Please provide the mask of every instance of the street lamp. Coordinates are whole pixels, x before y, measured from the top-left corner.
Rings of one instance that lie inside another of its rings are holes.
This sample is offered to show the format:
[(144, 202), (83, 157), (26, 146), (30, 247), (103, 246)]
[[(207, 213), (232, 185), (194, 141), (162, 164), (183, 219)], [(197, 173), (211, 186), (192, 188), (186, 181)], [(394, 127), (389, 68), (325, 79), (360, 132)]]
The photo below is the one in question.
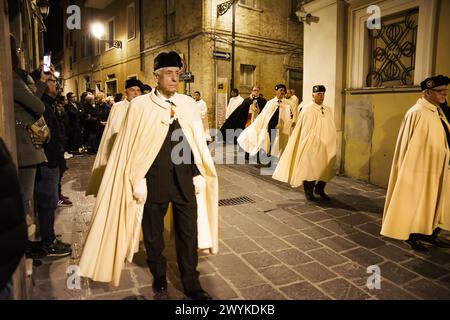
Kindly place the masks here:
[(90, 27), (91, 32), (95, 38), (96, 38), (100, 41), (108, 42), (111, 47), (118, 48), (122, 48), (122, 41), (118, 40), (100, 39), (104, 36), (105, 32), (105, 28), (103, 24), (99, 22), (94, 22), (96, 23), (91, 24), (91, 29)]
[(38, 0), (37, 3), (36, 3), (40, 11), (42, 16), (45, 18), (49, 15), (50, 4), (48, 0)]

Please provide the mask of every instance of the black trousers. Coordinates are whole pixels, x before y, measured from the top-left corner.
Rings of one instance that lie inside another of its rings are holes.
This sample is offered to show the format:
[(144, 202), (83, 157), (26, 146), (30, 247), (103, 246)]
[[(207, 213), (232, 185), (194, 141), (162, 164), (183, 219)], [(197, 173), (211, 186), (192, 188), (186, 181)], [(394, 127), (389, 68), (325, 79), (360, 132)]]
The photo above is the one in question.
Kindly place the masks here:
[(197, 226), (197, 207), (195, 195), (188, 201), (183, 197), (176, 182), (170, 185), (170, 201), (163, 203), (158, 203), (147, 201), (144, 207), (144, 211), (142, 225), (145, 245), (147, 253), (147, 262), (151, 272), (154, 277), (166, 277), (167, 261), (163, 253), (165, 245), (163, 236), (164, 226), (164, 218), (170, 202), (172, 202), (174, 223), (175, 241), (177, 260), (183, 286), (185, 292), (194, 292), (200, 290), (199, 274), (197, 270), (198, 258), (197, 247), (198, 249)]

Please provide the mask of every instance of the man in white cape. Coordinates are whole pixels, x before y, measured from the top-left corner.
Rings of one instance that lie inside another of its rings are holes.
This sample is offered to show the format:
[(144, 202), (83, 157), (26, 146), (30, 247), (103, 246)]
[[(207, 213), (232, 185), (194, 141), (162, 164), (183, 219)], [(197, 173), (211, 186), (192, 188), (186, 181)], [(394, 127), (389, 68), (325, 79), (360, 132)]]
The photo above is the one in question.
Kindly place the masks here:
[(303, 184), (306, 199), (310, 201), (316, 201), (314, 193), (321, 196), (325, 200), (331, 200), (324, 190), (327, 182), (331, 180), (335, 175), (335, 166), (337, 137), (333, 114), (331, 108), (323, 104), (324, 101), (326, 88), (322, 85), (317, 85), (313, 87), (313, 101), (308, 104), (305, 104), (299, 116), (298, 121), (294, 129), (284, 152), (281, 157), (273, 176), (274, 179), (289, 183), (293, 187), (297, 187)]
[[(268, 154), (276, 156), (282, 153), (288, 141), (292, 125), (291, 110), (290, 104), (284, 99), (286, 92), (286, 86), (283, 84), (279, 84), (275, 86), (275, 97), (267, 102), (264, 108), (254, 122), (242, 132), (237, 140), (242, 149), (251, 155), (255, 155), (262, 149)], [(279, 128), (275, 139), (271, 148), (271, 140), (269, 134), (273, 136), (272, 130), (272, 129)]]
[(200, 110), (206, 139), (208, 142), (212, 140), (209, 131), (208, 108), (206, 102), (201, 98), (201, 94), (199, 91), (195, 91), (193, 97), (196, 102), (196, 103)]
[(415, 251), (429, 251), (422, 242), (426, 242), (441, 247), (448, 247), (448, 243), (445, 243), (438, 238), (436, 231), (438, 227), (445, 230), (450, 230), (450, 208), (448, 204), (450, 190), (449, 175), (449, 160), (450, 126), (440, 106), (448, 95), (448, 86), (450, 79), (441, 75), (428, 78), (421, 82), (422, 96), (413, 107), (409, 109), (405, 116), (399, 132), (391, 170), (383, 217), (381, 235), (400, 240), (405, 240)]
[[(209, 227), (213, 241), (213, 253), (218, 252), (218, 180), (213, 161), (206, 143), (200, 114), (192, 98), (176, 93), (182, 61), (176, 52), (160, 53), (155, 59), (154, 66), (158, 87), (149, 94), (138, 97), (131, 102), (123, 126), (119, 132), (109, 158), (97, 197), (90, 228), (79, 264), (81, 275), (97, 281), (110, 282), (118, 286), (125, 259), (131, 262), (142, 221), (142, 226), (150, 270), (153, 275), (153, 290), (160, 292), (167, 289), (166, 271), (167, 265), (164, 257), (163, 220), (170, 202), (173, 206), (177, 257), (183, 286), (185, 294), (192, 299), (203, 300), (212, 298), (200, 287), (199, 275), (196, 269), (198, 261), (197, 250), (197, 208), (195, 195), (200, 188), (205, 193)], [(176, 151), (181, 144), (183, 155), (180, 160)], [(172, 145), (174, 138), (185, 138), (176, 145)], [(185, 162), (186, 155), (195, 161)], [(190, 154), (185, 152), (186, 146), (190, 149)], [(164, 203), (158, 203), (158, 197), (162, 199)]]
[(97, 195), (109, 157), (118, 133), (123, 124), (130, 102), (136, 97), (141, 95), (143, 86), (142, 81), (135, 79), (127, 79), (125, 86), (126, 90), (125, 93), (127, 98), (114, 104), (111, 110), (99, 147), (85, 194), (97, 196)]
[(228, 105), (226, 109), (226, 114), (225, 119), (229, 119), (227, 118), (241, 105), (244, 100), (244, 99), (241, 95), (240, 97), (239, 90), (235, 88), (231, 90), (231, 97), (229, 101)]

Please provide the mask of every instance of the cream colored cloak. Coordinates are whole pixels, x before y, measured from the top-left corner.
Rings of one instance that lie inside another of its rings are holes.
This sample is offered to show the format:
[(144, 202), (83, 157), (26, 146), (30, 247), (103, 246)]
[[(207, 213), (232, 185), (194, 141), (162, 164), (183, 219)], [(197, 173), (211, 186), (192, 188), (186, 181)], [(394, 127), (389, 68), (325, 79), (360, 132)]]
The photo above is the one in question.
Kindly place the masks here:
[(449, 160), (449, 151), (445, 131), (441, 121), (441, 117), (448, 124), (443, 113), (440, 117), (438, 108), (421, 97), (406, 114), (400, 129), (392, 164), (384, 211), (381, 234), (395, 239), (404, 240), (408, 239), (411, 233), (417, 233), (430, 235), (437, 226), (448, 229), (449, 225), (449, 213), (444, 214), (445, 199), (450, 191), (447, 179)]
[[(249, 153), (251, 155), (255, 155), (261, 148), (267, 153), (271, 152), (273, 155), (278, 155), (284, 148), (289, 138), (290, 130), (292, 124), (290, 114), (290, 104), (283, 99), (280, 105), (276, 97), (275, 97), (267, 102), (265, 106), (261, 112), (251, 124), (251, 125), (242, 132), (237, 140), (242, 149)], [(279, 116), (277, 137), (275, 138), (274, 147), (273, 153), (270, 149), (270, 138), (268, 130), (269, 123), (273, 115), (274, 115), (279, 107)]]
[[(140, 230), (141, 216), (143, 205), (138, 205), (133, 196), (133, 187), (139, 181), (145, 177), (160, 149), (169, 129), (170, 113), (170, 104), (152, 93), (135, 98), (130, 104), (128, 112), (123, 125), (118, 134), (109, 158), (99, 190), (88, 234), (79, 264), (81, 275), (97, 281), (110, 282), (117, 286), (120, 280), (120, 276), (126, 259), (131, 262), (136, 241), (136, 230)], [(206, 179), (206, 189), (205, 193), (209, 227), (213, 241), (212, 253), (218, 253), (218, 180), (212, 157), (206, 144), (201, 117), (200, 113), (193, 99), (185, 95), (175, 94), (170, 100), (176, 105), (175, 110), (181, 128), (191, 149), (196, 164), (201, 174)]]
[(105, 169), (113, 146), (117, 135), (124, 121), (130, 102), (126, 99), (114, 104), (111, 110), (99, 147), (85, 194), (97, 196), (97, 195)]
[(297, 187), (303, 184), (303, 180), (310, 181), (320, 181), (329, 182), (335, 175), (335, 165), (337, 137), (333, 114), (329, 107), (311, 102), (303, 107), (297, 122), (286, 147), (281, 157), (273, 175), (274, 179), (289, 183), (293, 187)]

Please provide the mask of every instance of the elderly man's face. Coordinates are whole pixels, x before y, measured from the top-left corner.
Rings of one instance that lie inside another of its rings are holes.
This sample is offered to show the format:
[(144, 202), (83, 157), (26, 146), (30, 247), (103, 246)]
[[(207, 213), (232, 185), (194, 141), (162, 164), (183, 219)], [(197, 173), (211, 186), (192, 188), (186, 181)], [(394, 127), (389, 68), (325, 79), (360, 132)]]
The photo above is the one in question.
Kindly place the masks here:
[(446, 99), (448, 95), (448, 87), (446, 86), (440, 86), (433, 89), (428, 89), (424, 91), (424, 96), (426, 100), (435, 105), (439, 105), (445, 103)]
[(136, 97), (141, 95), (142, 93), (140, 87), (136, 86), (132, 86), (134, 87), (127, 88), (126, 91), (127, 100), (130, 101)]
[(180, 68), (176, 67), (166, 67), (155, 72), (156, 80), (159, 90), (164, 94), (168, 95), (172, 95), (177, 92), (179, 82), (180, 74)]
[(313, 93), (313, 99), (316, 104), (321, 105), (322, 105), (324, 101), (325, 93), (323, 92), (316, 92), (318, 93)]

